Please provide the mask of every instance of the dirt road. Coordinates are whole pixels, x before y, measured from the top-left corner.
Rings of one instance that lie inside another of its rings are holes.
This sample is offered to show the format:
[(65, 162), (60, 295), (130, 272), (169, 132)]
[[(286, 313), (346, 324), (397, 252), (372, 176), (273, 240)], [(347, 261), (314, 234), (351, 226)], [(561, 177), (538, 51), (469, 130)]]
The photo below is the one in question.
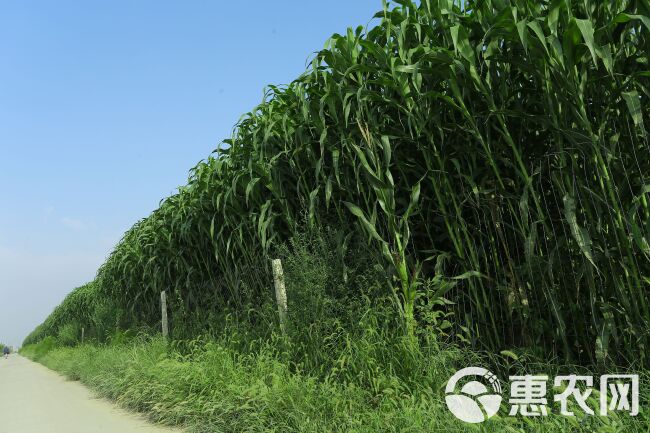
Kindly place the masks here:
[(140, 417), (117, 408), (109, 402), (95, 397), (89, 390), (79, 383), (70, 381), (40, 365), (14, 354), (7, 359), (0, 358), (0, 433), (179, 433), (178, 430), (168, 429), (152, 425)]

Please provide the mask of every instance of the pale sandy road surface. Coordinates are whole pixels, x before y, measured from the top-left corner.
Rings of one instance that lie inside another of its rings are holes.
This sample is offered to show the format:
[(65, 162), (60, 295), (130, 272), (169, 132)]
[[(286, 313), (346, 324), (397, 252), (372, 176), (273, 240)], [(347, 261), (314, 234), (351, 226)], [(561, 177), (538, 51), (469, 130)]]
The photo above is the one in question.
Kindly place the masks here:
[(78, 382), (71, 382), (41, 365), (15, 354), (6, 359), (0, 357), (0, 433), (181, 433), (179, 431), (150, 424), (141, 417), (118, 408), (110, 402), (96, 397), (86, 388)]

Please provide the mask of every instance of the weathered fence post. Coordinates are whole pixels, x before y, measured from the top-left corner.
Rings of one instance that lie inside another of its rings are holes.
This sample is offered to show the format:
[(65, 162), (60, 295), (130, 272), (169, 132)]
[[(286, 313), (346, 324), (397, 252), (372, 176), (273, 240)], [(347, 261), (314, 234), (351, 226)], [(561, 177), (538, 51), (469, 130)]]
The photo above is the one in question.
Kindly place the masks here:
[(85, 343), (84, 342), (85, 333), (85, 329), (86, 328), (82, 327), (81, 332), (81, 344)]
[(287, 302), (287, 298), (283, 272), (282, 264), (280, 259), (272, 259), (272, 267), (274, 280), (276, 300), (278, 305), (278, 310), (280, 321), (280, 325), (282, 332), (286, 331)]
[(162, 334), (165, 340), (168, 338), (169, 331), (168, 324), (167, 307), (166, 292), (162, 290), (161, 295), (161, 301), (162, 323)]

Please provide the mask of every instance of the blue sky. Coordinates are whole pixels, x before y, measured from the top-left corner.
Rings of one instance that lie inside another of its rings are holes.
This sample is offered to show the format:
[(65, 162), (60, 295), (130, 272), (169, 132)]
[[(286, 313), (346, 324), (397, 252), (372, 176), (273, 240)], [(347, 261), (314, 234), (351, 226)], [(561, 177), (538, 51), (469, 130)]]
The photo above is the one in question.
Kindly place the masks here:
[(0, 0), (0, 341), (17, 346), (31, 329), (43, 320), (71, 289), (93, 279), (98, 267), (127, 228), (156, 208), (160, 200), (185, 183), (188, 170), (211, 153), (230, 134), (238, 118), (261, 101), (265, 84), (286, 84), (304, 71), (307, 59), (335, 32), (343, 33), (348, 26), (367, 25), (375, 12), (382, 8), (381, 0), (355, 0), (250, 2), (117, 0), (95, 2)]

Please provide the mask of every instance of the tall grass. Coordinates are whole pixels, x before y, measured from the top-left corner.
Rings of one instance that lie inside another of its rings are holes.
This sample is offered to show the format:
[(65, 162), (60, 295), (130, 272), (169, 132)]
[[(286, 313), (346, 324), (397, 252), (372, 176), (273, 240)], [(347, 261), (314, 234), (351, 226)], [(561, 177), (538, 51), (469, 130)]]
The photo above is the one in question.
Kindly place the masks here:
[[(648, 364), (650, 260), (650, 156), (646, 126), (649, 120), (647, 55), (650, 7), (647, 0), (586, 1), (506, 1), (399, 0), (395, 9), (385, 4), (375, 27), (350, 29), (331, 38), (303, 75), (285, 87), (269, 86), (264, 102), (242, 118), (232, 135), (216, 153), (192, 169), (188, 184), (128, 231), (96, 275), (96, 296), (123, 311), (129, 326), (155, 326), (158, 320), (158, 295), (162, 289), (171, 293), (171, 320), (179, 337), (185, 323), (200, 328), (211, 320), (211, 312), (228, 310), (244, 316), (271, 298), (268, 258), (298, 230), (305, 213), (308, 225), (335, 224), (342, 232), (336, 247), (344, 255), (351, 236), (362, 234), (388, 273), (383, 293), (394, 297), (405, 333), (418, 333), (418, 303), (453, 302), (455, 335), (467, 335), (474, 347), (502, 350), (517, 346), (536, 347), (540, 355), (593, 364), (607, 362)], [(27, 340), (32, 342), (48, 334), (41, 331)]]
[[(185, 342), (182, 349), (165, 343), (161, 338), (129, 341), (100, 346), (82, 345), (73, 348), (50, 346), (50, 338), (24, 348), (22, 353), (75, 380), (80, 380), (102, 396), (116, 400), (122, 406), (145, 413), (154, 421), (184, 427), (190, 432), (399, 432), (530, 432), (647, 432), (650, 421), (644, 411), (635, 418), (614, 412), (607, 417), (585, 416), (577, 409), (575, 418), (556, 415), (560, 405), (550, 402), (554, 409), (550, 416), (536, 418), (496, 416), (478, 427), (458, 420), (446, 409), (442, 394), (438, 392), (457, 364), (468, 361), (467, 354), (456, 350), (422, 353), (412, 375), (420, 380), (410, 384), (402, 382), (383, 364), (384, 360), (367, 352), (366, 344), (379, 343), (377, 339), (356, 340), (350, 343), (350, 351), (362, 356), (371, 364), (380, 365), (371, 376), (377, 387), (358, 386), (366, 377), (359, 377), (347, 382), (339, 379), (324, 380), (307, 372), (293, 371), (276, 344), (265, 344), (255, 353), (243, 354), (234, 349), (228, 336), (238, 335), (237, 329), (227, 329), (224, 338), (208, 343), (199, 341)], [(598, 405), (597, 398), (592, 396), (589, 405)], [(642, 404), (647, 401), (647, 392), (642, 391)], [(349, 353), (341, 357), (344, 365)]]

